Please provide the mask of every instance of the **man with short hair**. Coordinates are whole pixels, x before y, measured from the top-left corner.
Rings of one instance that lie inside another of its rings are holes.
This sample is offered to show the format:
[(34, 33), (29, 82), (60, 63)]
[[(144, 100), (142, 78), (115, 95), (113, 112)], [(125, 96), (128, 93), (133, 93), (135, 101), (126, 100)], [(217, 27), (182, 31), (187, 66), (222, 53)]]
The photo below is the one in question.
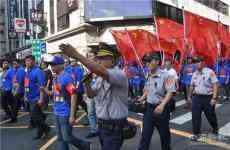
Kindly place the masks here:
[(214, 134), (218, 134), (218, 127), (217, 118), (215, 110), (216, 102), (217, 104), (218, 88), (218, 80), (214, 71), (209, 68), (205, 67), (205, 63), (203, 57), (197, 57), (196, 61), (197, 69), (194, 73), (192, 77), (191, 83), (189, 91), (189, 99), (188, 99), (192, 105), (192, 113), (193, 133), (194, 134), (191, 138), (191, 140), (195, 140), (195, 141), (199, 138), (201, 131), (200, 132), (201, 126), (201, 115), (203, 111), (206, 117), (213, 129), (212, 133)]
[(117, 67), (115, 67), (115, 54), (111, 51), (111, 47), (105, 43), (100, 43), (99, 50), (96, 56), (98, 62), (96, 62), (83, 56), (70, 45), (63, 44), (58, 47), (66, 54), (76, 59), (88, 68), (91, 72), (96, 74), (98, 77), (94, 87), (91, 87), (90, 81), (86, 86), (86, 93), (89, 98), (94, 98), (96, 106), (96, 113), (98, 120), (98, 125), (99, 137), (102, 148), (102, 150), (120, 150), (122, 146), (123, 142), (123, 128), (127, 121), (128, 113), (128, 80), (124, 72)]
[(188, 96), (189, 88), (190, 86), (193, 73), (196, 71), (196, 64), (193, 63), (193, 60), (191, 56), (188, 56), (187, 59), (187, 63), (183, 65), (182, 69), (181, 70), (180, 83), (181, 81), (181, 87), (184, 93), (186, 102), (186, 108), (190, 108), (191, 105), (188, 100)]
[(36, 64), (34, 56), (30, 55), (25, 58), (25, 62), (27, 70), (26, 73), (24, 81), (25, 95), (29, 103), (31, 115), (30, 118), (30, 127), (36, 127), (37, 129), (37, 133), (34, 139), (40, 139), (43, 135), (47, 136), (49, 131), (49, 127), (45, 122), (46, 116), (43, 112), (42, 108), (44, 103), (45, 89), (45, 75), (44, 73)]
[(3, 71), (2, 78), (2, 85), (1, 89), (2, 89), (1, 99), (1, 103), (2, 107), (5, 112), (6, 116), (5, 119), (11, 118), (10, 123), (18, 122), (17, 121), (16, 108), (16, 103), (12, 93), (13, 84), (13, 78), (15, 74), (15, 73), (11, 67), (10, 68), (9, 63), (6, 59), (4, 62), (3, 60), (2, 67)]
[(73, 79), (72, 78), (70, 74), (64, 71), (64, 60), (62, 57), (58, 56), (54, 56), (52, 61), (50, 62), (51, 66), (53, 72), (56, 73), (56, 77), (54, 80), (53, 84), (53, 88), (54, 104), (53, 108), (56, 119), (56, 124), (58, 139), (58, 144), (60, 144), (59, 148), (57, 149), (64, 150), (68, 150), (69, 148), (69, 144), (71, 144), (82, 150), (90, 150), (90, 143), (77, 138), (73, 136), (72, 131), (72, 127), (75, 122), (76, 118), (76, 112), (77, 102), (75, 90), (76, 90)]
[(17, 107), (17, 112), (21, 109), (23, 110), (25, 106), (24, 99), (24, 83), (25, 73), (25, 69), (22, 65), (21, 67), (18, 60), (14, 60), (12, 64), (13, 64), (13, 69), (15, 73), (13, 80), (13, 93), (16, 101)]
[(160, 135), (161, 143), (162, 150), (171, 150), (171, 137), (169, 129), (170, 112), (169, 111), (169, 103), (172, 97), (172, 93), (176, 91), (175, 86), (175, 80), (165, 71), (161, 69), (160, 68), (160, 54), (156, 52), (155, 52), (145, 57), (145, 62), (148, 62), (149, 70), (149, 75), (146, 84), (144, 88), (144, 94), (137, 100), (141, 103), (147, 99), (146, 109), (143, 120), (143, 127), (142, 134), (139, 146), (138, 145), (138, 150), (148, 150), (150, 145), (153, 132), (155, 127), (158, 129)]

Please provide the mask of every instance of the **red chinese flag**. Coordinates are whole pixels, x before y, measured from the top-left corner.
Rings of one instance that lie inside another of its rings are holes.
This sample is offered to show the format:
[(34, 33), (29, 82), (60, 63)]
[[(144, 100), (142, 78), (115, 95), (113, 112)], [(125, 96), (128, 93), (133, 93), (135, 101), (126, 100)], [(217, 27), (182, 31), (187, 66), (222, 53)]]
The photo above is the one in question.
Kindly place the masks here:
[(206, 63), (210, 66), (211, 66), (215, 63), (217, 56), (218, 52), (217, 43), (219, 42), (218, 35), (218, 24), (215, 22), (197, 15), (184, 11), (185, 15), (186, 38), (188, 39), (188, 43), (192, 46), (195, 52), (194, 54), (196, 55), (200, 55), (204, 56)]
[(126, 63), (130, 62), (134, 62), (136, 61), (136, 57), (132, 47), (130, 44), (130, 39), (126, 31), (122, 30), (114, 30), (113, 29), (112, 34), (116, 42), (116, 45), (123, 58), (125, 62)]
[(159, 50), (159, 46), (157, 38), (154, 34), (145, 30), (141, 29), (138, 29), (134, 30), (127, 30), (127, 31), (130, 36), (130, 40), (132, 41), (133, 45), (136, 50), (139, 57), (142, 58), (147, 54), (152, 52), (153, 51), (157, 51)]
[(138, 64), (142, 63), (139, 61), (147, 54), (153, 51), (155, 51), (159, 50), (157, 37), (153, 34), (147, 31), (141, 29), (138, 29), (134, 30), (113, 30), (112, 33), (117, 45), (117, 47), (123, 58), (126, 63), (131, 62), (137, 62)]
[(219, 33), (218, 31), (219, 35), (220, 44), (221, 52), (221, 56), (224, 58), (230, 58), (230, 35), (229, 28), (220, 23), (219, 24)]
[(161, 47), (164, 51), (166, 54), (171, 55), (172, 59), (173, 58), (177, 49), (180, 53), (180, 58), (179, 62), (174, 61), (174, 66), (178, 72), (180, 70), (181, 66), (184, 56), (185, 51), (184, 48), (184, 28), (183, 24), (180, 24), (172, 20), (164, 18), (158, 17), (156, 17), (156, 21), (157, 29), (159, 35)]

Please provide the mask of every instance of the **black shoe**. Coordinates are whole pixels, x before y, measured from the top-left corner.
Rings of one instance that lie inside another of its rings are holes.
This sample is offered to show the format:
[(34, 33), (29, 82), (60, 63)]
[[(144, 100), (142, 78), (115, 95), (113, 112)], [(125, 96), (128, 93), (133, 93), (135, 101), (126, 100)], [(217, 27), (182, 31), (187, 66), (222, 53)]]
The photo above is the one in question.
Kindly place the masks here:
[(37, 140), (42, 138), (43, 134), (43, 131), (42, 131), (38, 129), (40, 131), (37, 131), (37, 135), (33, 138), (33, 140)]
[(10, 117), (6, 115), (6, 116), (3, 117), (3, 120), (7, 120), (11, 118)]
[(213, 129), (212, 133), (216, 135), (218, 135), (218, 129)]
[(7, 123), (17, 123), (17, 119), (12, 119)]
[(84, 150), (91, 150), (91, 143), (90, 142), (86, 142), (86, 144), (84, 144), (83, 149)]
[(45, 134), (44, 138), (48, 138), (49, 132), (50, 132), (50, 128), (51, 127), (47, 126), (44, 132), (44, 136)]
[(90, 132), (86, 137), (88, 139), (93, 138), (98, 136), (98, 133), (97, 132), (95, 133)]

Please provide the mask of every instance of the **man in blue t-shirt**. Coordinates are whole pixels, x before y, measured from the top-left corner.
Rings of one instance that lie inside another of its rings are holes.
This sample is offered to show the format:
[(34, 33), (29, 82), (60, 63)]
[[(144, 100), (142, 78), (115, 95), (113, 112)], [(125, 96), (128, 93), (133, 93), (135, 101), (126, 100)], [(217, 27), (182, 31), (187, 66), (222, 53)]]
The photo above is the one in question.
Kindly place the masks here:
[(82, 80), (84, 75), (84, 71), (82, 67), (75, 61), (71, 62), (71, 65), (73, 69), (72, 76), (74, 78), (76, 89), (76, 91), (78, 102), (77, 110), (79, 106), (81, 106), (87, 114), (87, 105), (85, 101), (83, 99), (84, 89), (83, 85), (81, 81)]
[(73, 79), (70, 74), (64, 71), (64, 60), (62, 57), (58, 56), (54, 56), (51, 62), (50, 62), (52, 69), (52, 70), (57, 76), (55, 80), (54, 78), (53, 84), (53, 88), (54, 104), (53, 108), (56, 119), (56, 124), (58, 140), (60, 147), (58, 147), (58, 149), (63, 150), (68, 150), (69, 148), (69, 144), (71, 144), (82, 150), (90, 150), (90, 143), (83, 140), (77, 138), (73, 136), (72, 131), (72, 127), (75, 122), (76, 116), (77, 99), (76, 98), (76, 90)]
[(47, 136), (49, 131), (49, 127), (48, 126), (45, 122), (46, 116), (43, 112), (42, 109), (43, 104), (44, 106), (45, 86), (45, 75), (43, 71), (37, 66), (35, 62), (35, 58), (31, 55), (30, 55), (25, 58), (25, 62), (27, 70), (25, 76), (24, 82), (25, 92), (25, 96), (29, 104), (31, 112), (30, 125), (30, 127), (36, 127), (37, 129), (37, 134), (35, 138), (33, 139), (40, 139), (43, 135)]
[(181, 87), (185, 95), (185, 99), (187, 103), (187, 107), (191, 107), (189, 106), (190, 104), (188, 102), (188, 92), (192, 77), (193, 74), (196, 70), (196, 64), (195, 64), (191, 61), (193, 60), (192, 57), (189, 56), (187, 59), (187, 64), (184, 65), (181, 70), (181, 75), (180, 79)]
[(24, 108), (25, 106), (23, 98), (24, 100), (24, 84), (25, 72), (25, 68), (22, 66), (20, 66), (18, 60), (14, 60), (12, 63), (13, 65), (13, 69), (15, 73), (13, 79), (13, 91), (12, 91), (16, 101), (17, 107), (17, 112), (20, 108)]
[(7, 61), (3, 61), (2, 68), (3, 68), (2, 81), (2, 85), (1, 89), (2, 89), (1, 99), (1, 103), (2, 107), (6, 114), (5, 119), (11, 118), (10, 123), (13, 123), (17, 121), (16, 108), (16, 103), (12, 93), (12, 87), (13, 87), (12, 83), (15, 72), (13, 70), (9, 65), (9, 62)]

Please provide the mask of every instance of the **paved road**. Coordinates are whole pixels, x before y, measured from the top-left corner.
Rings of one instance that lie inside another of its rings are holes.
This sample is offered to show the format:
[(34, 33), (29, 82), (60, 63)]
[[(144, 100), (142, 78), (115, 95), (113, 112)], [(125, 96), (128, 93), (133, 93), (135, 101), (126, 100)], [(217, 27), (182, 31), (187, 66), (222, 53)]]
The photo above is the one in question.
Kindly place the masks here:
[[(179, 97), (176, 104), (177, 105), (176, 112), (172, 114), (170, 122), (171, 131), (172, 135), (172, 146), (174, 150), (225, 150), (230, 149), (230, 102), (225, 103), (217, 105), (217, 109), (218, 121), (220, 129), (220, 137), (214, 137), (209, 133), (210, 127), (205, 117), (203, 116), (202, 132), (205, 133), (206, 136), (200, 139), (201, 142), (192, 142), (188, 139), (191, 135), (192, 124), (191, 123), (191, 111), (184, 109), (185, 104), (184, 100)], [(32, 138), (35, 134), (35, 131), (27, 129), (28, 122), (29, 118), (28, 114), (22, 113), (18, 119), (18, 123), (14, 124), (10, 124), (3, 120), (1, 120), (0, 124), (1, 150), (51, 150), (55, 150), (57, 144), (55, 134), (55, 128), (54, 119), (52, 113), (48, 113), (48, 123), (52, 127), (50, 135), (47, 139), (37, 140), (32, 140)], [(142, 114), (137, 114), (130, 111), (130, 119), (139, 125), (138, 132), (135, 138), (125, 141), (124, 145), (122, 149), (125, 150), (135, 150), (138, 146), (140, 138), (141, 132), (141, 126)], [(74, 128), (74, 135), (84, 138), (88, 133), (89, 130), (87, 126), (80, 125), (83, 119), (84, 121), (84, 112), (79, 112), (77, 116), (81, 118)], [(159, 136), (157, 131), (155, 130), (152, 140), (150, 150), (161, 150)], [(100, 150), (100, 145), (97, 137), (90, 140), (92, 143), (92, 150)], [(0, 116), (4, 115), (0, 111)], [(71, 150), (76, 149), (73, 147), (71, 147)]]

